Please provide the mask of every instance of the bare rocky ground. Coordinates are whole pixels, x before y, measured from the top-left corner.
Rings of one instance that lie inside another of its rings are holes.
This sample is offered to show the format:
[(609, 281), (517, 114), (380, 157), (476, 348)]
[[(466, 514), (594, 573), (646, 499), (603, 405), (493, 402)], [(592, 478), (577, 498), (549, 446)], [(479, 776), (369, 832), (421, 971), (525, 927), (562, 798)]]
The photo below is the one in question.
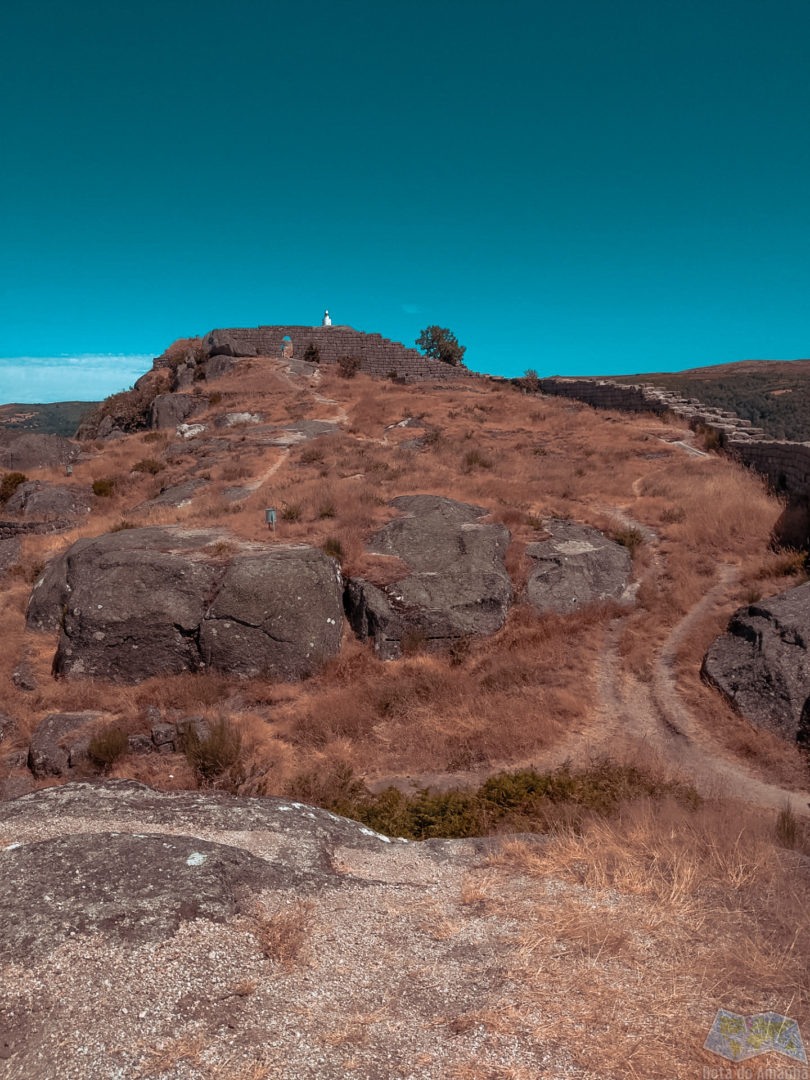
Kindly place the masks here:
[(521, 988), (509, 971), (521, 924), (507, 915), (486, 914), (476, 892), (491, 841), (409, 843), (380, 837), (362, 826), (312, 808), (275, 799), (240, 799), (195, 793), (161, 794), (129, 782), (66, 785), (30, 795), (3, 806), (0, 869), (4, 880), (0, 1044), (0, 1075), (10, 1078), (165, 1077), (308, 1077), (588, 1076), (555, 1040), (542, 1037), (543, 1013), (530, 1010), (508, 1031), (493, 1030), (482, 1017), (515, 1007)]

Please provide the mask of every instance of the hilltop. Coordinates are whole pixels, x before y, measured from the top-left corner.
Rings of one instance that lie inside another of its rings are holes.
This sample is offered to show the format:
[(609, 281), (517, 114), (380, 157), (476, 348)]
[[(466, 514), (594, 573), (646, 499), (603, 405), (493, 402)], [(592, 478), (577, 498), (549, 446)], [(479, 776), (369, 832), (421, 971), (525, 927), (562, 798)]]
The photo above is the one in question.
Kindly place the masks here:
[(74, 436), (81, 422), (86, 415), (98, 406), (99, 402), (55, 402), (42, 404), (0, 404), (0, 436), (8, 437), (23, 431), (44, 434), (52, 434), (68, 437)]
[(644, 382), (679, 392), (687, 397), (693, 397), (709, 405), (731, 410), (776, 437), (798, 441), (810, 441), (810, 360), (778, 361), (762, 361), (748, 360), (738, 362), (691, 369), (673, 373), (649, 373), (616, 377), (615, 381), (629, 383)]
[(174, 345), (132, 391), (101, 404), (74, 440), (6, 493), (0, 542), (3, 626), (0, 782), (9, 801), (2, 809), (6, 923), (16, 929), (5, 954), (3, 1058), (10, 1076), (296, 1077), (603, 1076), (686, 1077), (722, 1061), (702, 1047), (717, 1010), (786, 1012), (807, 1029), (808, 775), (796, 739), (747, 719), (700, 676), (704, 658), (735, 612), (805, 582), (803, 556), (772, 544), (785, 505), (754, 472), (702, 448), (693, 431), (672, 417), (604, 411), (483, 377), (425, 369), (374, 377), (349, 365), (260, 353), (250, 337), (218, 336)]

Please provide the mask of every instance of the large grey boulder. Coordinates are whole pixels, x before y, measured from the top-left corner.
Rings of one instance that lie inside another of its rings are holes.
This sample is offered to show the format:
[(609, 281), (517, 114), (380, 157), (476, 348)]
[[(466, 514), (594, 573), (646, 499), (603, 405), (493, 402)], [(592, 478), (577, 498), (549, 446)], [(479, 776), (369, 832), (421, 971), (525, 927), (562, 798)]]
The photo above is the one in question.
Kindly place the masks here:
[(288, 679), (304, 678), (339, 650), (342, 627), (342, 582), (337, 564), (320, 551), (306, 546), (248, 544), (219, 531), (153, 527), (119, 532), (78, 541), (49, 565), (31, 593), (27, 616), (29, 628), (61, 630), (53, 668), (57, 674), (98, 677), (130, 682), (160, 674), (174, 674), (209, 667), (242, 676), (263, 675)]
[(629, 598), (628, 584), (632, 573), (632, 559), (627, 548), (612, 541), (597, 529), (561, 520), (551, 520), (545, 524), (551, 535), (547, 540), (528, 544), (525, 553), (532, 565), (526, 587), (526, 600), (540, 612), (551, 611), (564, 614), (570, 613), (590, 604), (608, 599), (625, 600)]
[(226, 331), (220, 331), (214, 330), (205, 338), (205, 345), (209, 357), (219, 356), (236, 357), (255, 356), (257, 351), (255, 346), (238, 340)]
[(704, 678), (722, 692), (739, 712), (750, 721), (786, 738), (806, 744), (810, 743), (810, 587), (808, 582), (771, 598), (738, 609), (731, 618), (726, 633), (715, 639), (706, 654), (702, 668)]
[(150, 426), (154, 429), (168, 429), (175, 428), (200, 408), (202, 403), (200, 399), (191, 394), (179, 393), (164, 393), (156, 396), (151, 404), (150, 419)]
[(353, 629), (363, 639), (372, 638), (376, 654), (387, 660), (402, 655), (403, 641), (414, 634), (424, 639), (428, 647), (441, 647), (466, 636), (492, 634), (503, 625), (512, 597), (512, 586), (503, 561), (511, 537), (504, 525), (481, 523), (486, 509), (433, 495), (399, 497), (390, 504), (402, 513), (372, 538), (367, 550), (373, 553), (394, 556), (407, 564), (410, 572), (392, 584), (380, 588), (361, 578), (349, 581), (346, 592), (346, 610)]
[(5, 511), (20, 516), (25, 519), (54, 520), (86, 515), (91, 511), (92, 499), (89, 489), (78, 486), (54, 485), (45, 484), (39, 481), (28, 481), (19, 485), (5, 505)]
[(300, 546), (272, 546), (258, 556), (254, 552), (235, 556), (231, 561), (206, 612), (200, 631), (200, 646), (203, 660), (213, 667), (250, 676), (267, 675), (292, 680), (312, 674), (324, 661), (339, 651), (342, 632), (342, 581), (337, 564), (317, 549)]
[(0, 468), (23, 471), (41, 467), (56, 467), (68, 465), (78, 457), (79, 449), (74, 443), (58, 435), (48, 434), (26, 433), (0, 441)]

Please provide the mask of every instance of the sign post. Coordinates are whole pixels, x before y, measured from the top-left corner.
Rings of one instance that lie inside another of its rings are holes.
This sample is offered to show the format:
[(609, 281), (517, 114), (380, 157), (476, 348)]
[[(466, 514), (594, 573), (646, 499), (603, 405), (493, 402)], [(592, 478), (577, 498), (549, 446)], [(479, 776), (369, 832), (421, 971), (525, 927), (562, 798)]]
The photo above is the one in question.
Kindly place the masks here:
[(277, 513), (274, 508), (267, 508), (265, 511), (265, 518), (269, 530), (271, 527), (275, 534)]

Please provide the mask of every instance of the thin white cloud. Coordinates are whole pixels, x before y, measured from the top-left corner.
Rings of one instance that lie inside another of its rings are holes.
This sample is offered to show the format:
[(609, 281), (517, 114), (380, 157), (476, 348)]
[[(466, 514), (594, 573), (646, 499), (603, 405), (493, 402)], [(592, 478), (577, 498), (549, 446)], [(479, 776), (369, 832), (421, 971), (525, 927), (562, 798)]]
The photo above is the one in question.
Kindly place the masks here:
[(404, 313), (411, 315), (422, 314), (422, 308), (418, 305), (411, 303), (403, 303), (401, 307)]
[(111, 394), (128, 388), (151, 367), (152, 356), (148, 354), (89, 354), (55, 357), (26, 357), (0, 358), (0, 403), (36, 403), (75, 400), (99, 400)]

